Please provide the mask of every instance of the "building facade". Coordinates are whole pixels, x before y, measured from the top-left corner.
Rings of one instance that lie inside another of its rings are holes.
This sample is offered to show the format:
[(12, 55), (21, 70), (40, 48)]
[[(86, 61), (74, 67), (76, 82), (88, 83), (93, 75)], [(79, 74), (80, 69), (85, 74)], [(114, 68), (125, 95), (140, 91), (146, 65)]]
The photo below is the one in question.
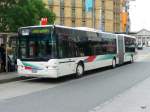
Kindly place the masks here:
[(130, 1), (136, 1), (134, 0), (121, 0), (121, 4), (120, 2), (121, 7), (120, 5), (121, 11), (120, 9), (121, 13), (121, 19), (120, 17), (121, 23), (121, 32), (129, 33), (130, 32), (130, 28), (131, 24), (130, 22), (130, 18), (129, 14), (130, 16), (129, 11), (130, 5)]
[(150, 31), (145, 29), (143, 29), (139, 31), (135, 34), (136, 38), (137, 44), (141, 44), (146, 46), (150, 46)]
[(101, 25), (101, 29), (104, 31), (109, 32), (120, 32), (121, 30), (121, 26), (120, 22), (121, 24), (120, 16), (121, 4), (121, 0), (101, 0), (101, 16), (100, 14), (101, 18), (101, 23), (100, 21)]
[(121, 23), (120, 14), (120, 10), (122, 6), (121, 4), (121, 0), (43, 0), (46, 5), (47, 9), (48, 8), (56, 14), (56, 19), (55, 24), (63, 25), (67, 26), (78, 27), (88, 27), (103, 30), (101, 31), (112, 32), (120, 32), (121, 30)]

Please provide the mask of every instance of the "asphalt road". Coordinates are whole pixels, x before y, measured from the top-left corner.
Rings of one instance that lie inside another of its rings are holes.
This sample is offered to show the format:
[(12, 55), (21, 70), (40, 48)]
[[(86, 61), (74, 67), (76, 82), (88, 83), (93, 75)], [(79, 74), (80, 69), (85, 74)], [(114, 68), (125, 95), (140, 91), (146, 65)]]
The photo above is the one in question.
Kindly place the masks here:
[[(101, 69), (99, 70), (87, 73), (87, 75), (82, 78), (78, 79), (73, 79), (69, 77), (60, 79), (59, 80), (45, 79), (36, 80), (32, 81), (20, 82), (8, 83), (10, 84), (0, 86), (0, 90), (5, 92), (1, 94), (0, 107), (0, 112), (89, 112), (102, 103), (108, 100), (125, 91), (138, 83), (139, 83), (149, 77), (150, 77), (150, 56), (149, 54), (150, 48), (142, 50), (144, 51), (139, 51), (139, 53), (138, 58), (136, 62), (131, 64), (127, 64), (123, 66), (118, 67), (114, 69), (109, 69), (105, 68), (106, 70)], [(12, 85), (14, 89), (8, 90)], [(19, 93), (15, 93), (14, 91), (19, 91)], [(11, 95), (11, 91), (13, 92), (13, 95)], [(8, 87), (6, 92), (6, 90), (7, 89), (3, 87)], [(3, 96), (4, 94), (5, 98)]]

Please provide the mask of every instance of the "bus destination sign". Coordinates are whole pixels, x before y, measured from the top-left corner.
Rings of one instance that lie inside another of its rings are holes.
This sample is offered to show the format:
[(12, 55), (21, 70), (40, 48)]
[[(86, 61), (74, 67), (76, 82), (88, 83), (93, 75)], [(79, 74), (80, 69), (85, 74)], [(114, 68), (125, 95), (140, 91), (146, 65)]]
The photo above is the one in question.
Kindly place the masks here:
[(48, 34), (50, 31), (50, 29), (46, 28), (48, 29), (43, 28), (45, 29), (32, 29), (31, 33), (34, 34)]

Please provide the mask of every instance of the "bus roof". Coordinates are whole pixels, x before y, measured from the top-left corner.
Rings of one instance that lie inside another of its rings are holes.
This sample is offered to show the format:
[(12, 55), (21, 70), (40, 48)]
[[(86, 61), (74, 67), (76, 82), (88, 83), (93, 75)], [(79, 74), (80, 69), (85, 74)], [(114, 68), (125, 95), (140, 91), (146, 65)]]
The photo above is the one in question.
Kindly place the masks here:
[(18, 29), (30, 28), (35, 28), (48, 27), (53, 27), (55, 25), (38, 25), (36, 26), (31, 26), (21, 27)]
[[(36, 25), (38, 26), (33, 26), (21, 27), (18, 29), (31, 28), (40, 28), (44, 27), (42, 28), (49, 27), (54, 27), (63, 28), (76, 30), (87, 31), (101, 33), (109, 34), (116, 35), (114, 33), (108, 32), (103, 32), (99, 30), (91, 28), (85, 27), (73, 27), (58, 25)], [(125, 35), (123, 34), (116, 34), (119, 35)], [(129, 36), (129, 35), (128, 34), (128, 36)]]
[(137, 37), (125, 34), (117, 34), (117, 35), (130, 37), (130, 38), (134, 38), (135, 39)]
[(36, 28), (49, 27), (54, 27), (65, 28), (77, 30), (87, 31), (98, 32), (100, 31), (92, 28), (84, 27), (72, 27), (59, 25), (37, 25), (39, 26), (34, 26), (20, 27), (19, 29), (32, 28)]

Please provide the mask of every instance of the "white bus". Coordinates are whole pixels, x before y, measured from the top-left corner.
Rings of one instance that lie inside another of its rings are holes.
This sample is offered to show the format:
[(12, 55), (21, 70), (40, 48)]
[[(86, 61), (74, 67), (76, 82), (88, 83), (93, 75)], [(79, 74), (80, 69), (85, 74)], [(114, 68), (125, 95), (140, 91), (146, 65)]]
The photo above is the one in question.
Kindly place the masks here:
[(18, 41), (18, 57), (17, 61), (18, 69), (18, 74), (22, 76), (31, 77), (45, 77), (56, 78), (67, 75), (74, 74), (77, 78), (83, 75), (85, 71), (96, 69), (102, 67), (109, 66), (116, 67), (117, 64), (122, 64), (127, 61), (133, 62), (135, 50), (135, 38), (127, 35), (122, 35), (96, 31), (96, 30), (87, 29), (79, 28), (66, 27), (57, 25), (48, 25), (44, 26), (34, 26), (24, 27), (20, 28), (18, 34), (19, 34)]

